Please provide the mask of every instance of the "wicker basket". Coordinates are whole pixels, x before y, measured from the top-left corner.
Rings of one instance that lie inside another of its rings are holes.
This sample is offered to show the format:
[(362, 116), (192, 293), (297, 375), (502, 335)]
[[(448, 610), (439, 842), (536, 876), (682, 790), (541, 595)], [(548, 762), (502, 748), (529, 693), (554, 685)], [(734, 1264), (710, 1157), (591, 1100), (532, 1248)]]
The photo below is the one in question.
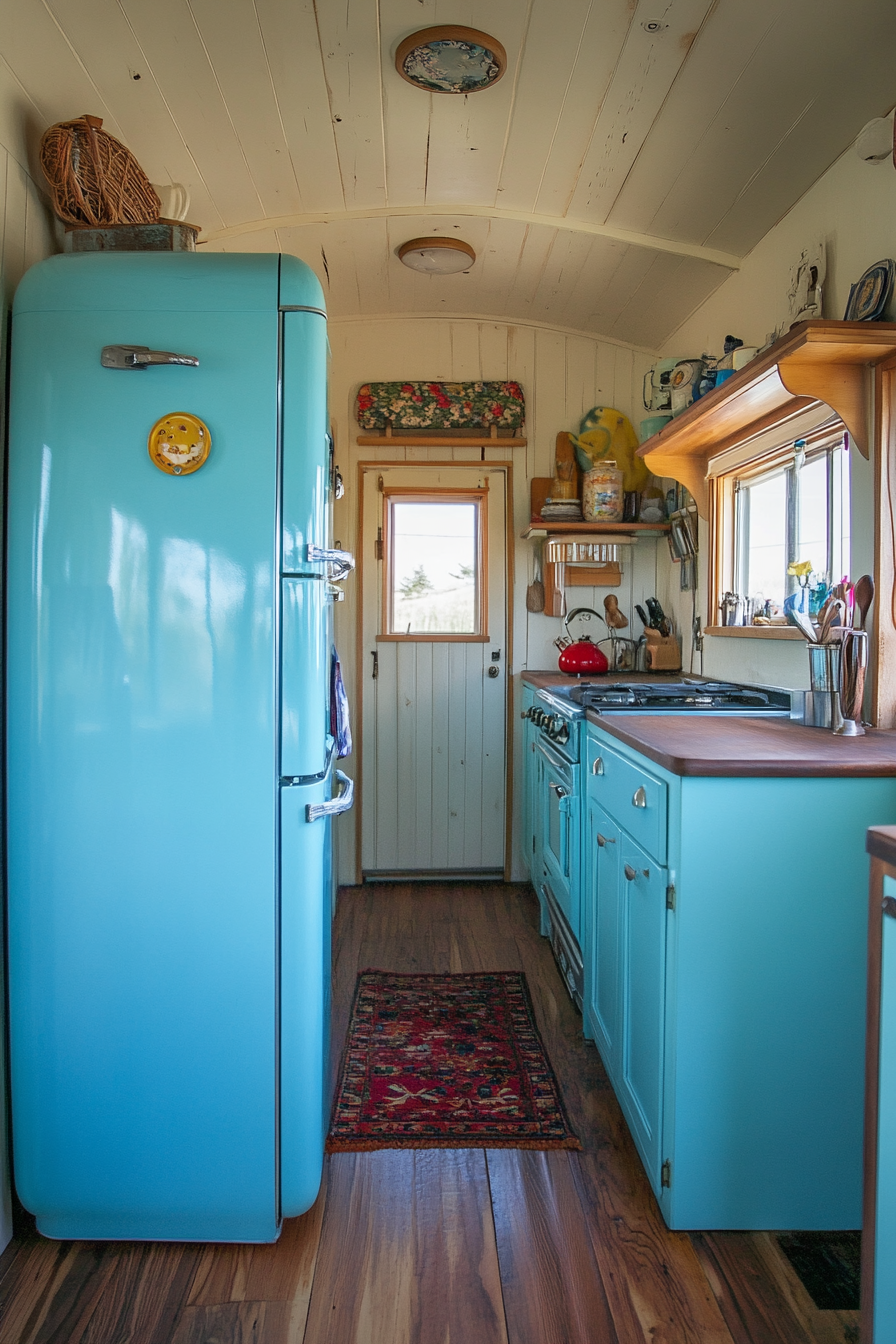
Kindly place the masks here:
[(103, 119), (87, 115), (50, 127), (41, 138), (40, 163), (52, 190), (54, 210), (61, 219), (70, 224), (95, 226), (157, 222), (161, 211), (159, 198), (134, 156), (117, 139), (101, 129)]

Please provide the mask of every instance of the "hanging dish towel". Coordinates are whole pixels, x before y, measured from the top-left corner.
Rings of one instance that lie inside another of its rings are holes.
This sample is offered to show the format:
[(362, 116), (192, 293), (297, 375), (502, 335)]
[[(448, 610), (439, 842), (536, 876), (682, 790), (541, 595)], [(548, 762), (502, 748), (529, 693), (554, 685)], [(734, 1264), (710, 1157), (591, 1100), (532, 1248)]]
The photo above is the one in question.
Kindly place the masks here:
[(341, 667), (335, 645), (332, 650), (330, 712), (330, 731), (336, 742), (338, 759), (348, 757), (352, 751), (352, 739), (350, 723), (349, 703), (341, 671)]

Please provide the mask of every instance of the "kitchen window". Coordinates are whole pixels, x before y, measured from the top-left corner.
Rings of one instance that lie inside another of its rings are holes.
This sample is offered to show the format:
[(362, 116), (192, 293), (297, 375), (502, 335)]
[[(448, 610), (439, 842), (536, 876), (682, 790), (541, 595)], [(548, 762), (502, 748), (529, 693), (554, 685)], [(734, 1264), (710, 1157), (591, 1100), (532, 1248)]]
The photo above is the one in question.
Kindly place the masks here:
[(813, 583), (820, 579), (835, 585), (850, 568), (850, 486), (848, 437), (840, 421), (830, 422), (790, 444), (774, 447), (724, 471), (725, 460), (718, 461), (714, 477), (715, 499), (714, 524), (717, 539), (714, 608), (710, 613), (710, 626), (718, 623), (718, 602), (723, 592), (730, 591), (759, 602), (769, 601), (780, 609), (786, 596), (797, 588), (799, 581), (787, 572), (791, 563), (812, 562)]
[(488, 639), (484, 583), (487, 490), (423, 492), (398, 488), (385, 492), (384, 583), (384, 634), (386, 638), (480, 640)]

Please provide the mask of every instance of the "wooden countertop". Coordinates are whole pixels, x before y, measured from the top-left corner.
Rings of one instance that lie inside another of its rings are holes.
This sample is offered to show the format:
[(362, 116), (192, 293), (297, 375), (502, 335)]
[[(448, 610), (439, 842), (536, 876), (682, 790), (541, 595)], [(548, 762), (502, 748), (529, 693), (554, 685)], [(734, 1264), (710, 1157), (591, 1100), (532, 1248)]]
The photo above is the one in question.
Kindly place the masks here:
[(837, 776), (866, 777), (896, 776), (896, 732), (867, 729), (865, 737), (851, 738), (837, 736), (826, 730), (807, 727), (784, 718), (751, 718), (692, 715), (605, 715), (588, 710), (585, 718), (674, 774), (682, 776), (779, 777), (816, 777)]
[(873, 856), (882, 860), (890, 866), (896, 868), (896, 826), (876, 826), (868, 830), (867, 834), (866, 845), (867, 852)]

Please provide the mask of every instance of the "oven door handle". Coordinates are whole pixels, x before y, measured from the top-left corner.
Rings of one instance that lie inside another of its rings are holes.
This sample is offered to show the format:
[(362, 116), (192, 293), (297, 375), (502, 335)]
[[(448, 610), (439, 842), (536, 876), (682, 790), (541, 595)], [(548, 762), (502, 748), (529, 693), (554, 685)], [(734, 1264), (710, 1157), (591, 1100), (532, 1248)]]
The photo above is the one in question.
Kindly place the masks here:
[(560, 829), (560, 853), (559, 857), (561, 871), (565, 877), (569, 877), (569, 865), (568, 861), (569, 841), (568, 833), (570, 822), (570, 798), (566, 791), (558, 787), (556, 791), (559, 801)]

